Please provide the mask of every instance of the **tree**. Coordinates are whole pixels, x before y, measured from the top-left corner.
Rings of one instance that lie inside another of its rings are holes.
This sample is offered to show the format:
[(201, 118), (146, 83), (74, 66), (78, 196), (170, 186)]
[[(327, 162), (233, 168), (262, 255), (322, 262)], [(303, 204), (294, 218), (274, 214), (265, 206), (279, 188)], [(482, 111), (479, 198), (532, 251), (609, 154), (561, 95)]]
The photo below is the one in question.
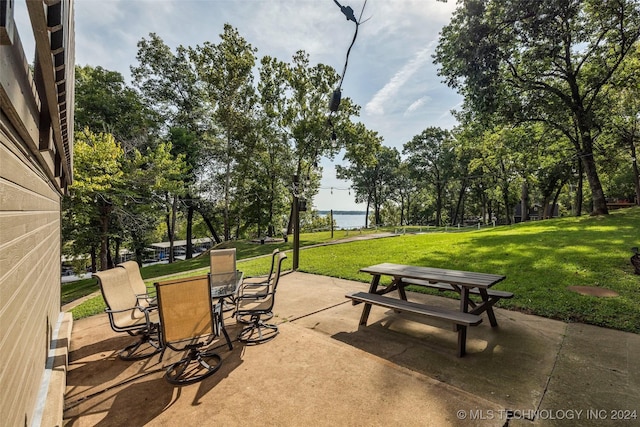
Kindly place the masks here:
[(452, 137), (449, 131), (435, 127), (429, 127), (420, 134), (414, 137), (411, 141), (404, 144), (402, 153), (408, 155), (407, 161), (412, 172), (421, 182), (430, 183), (435, 191), (436, 203), (436, 226), (442, 226), (442, 210), (449, 178), (454, 166), (455, 155)]
[(178, 212), (178, 205), (180, 198), (186, 194), (186, 189), (184, 181), (184, 177), (186, 174), (186, 165), (183, 154), (175, 157), (171, 154), (171, 143), (167, 144), (161, 144), (153, 151), (149, 150), (147, 154), (148, 161), (150, 165), (145, 174), (155, 177), (151, 185), (151, 190), (160, 197), (164, 198), (165, 209), (166, 213), (165, 218), (169, 243), (169, 264), (174, 261), (173, 249), (175, 237), (176, 223)]
[(376, 132), (368, 130), (362, 124), (358, 124), (351, 130), (351, 134), (358, 139), (350, 143), (345, 156), (350, 162), (349, 166), (336, 165), (336, 174), (339, 179), (351, 180), (355, 195), (355, 202), (360, 203), (364, 202), (367, 204), (365, 226), (368, 226), (369, 208), (373, 207), (375, 224), (379, 225), (383, 223), (381, 212), (383, 204), (395, 198), (395, 194), (400, 165), (400, 155), (397, 149), (381, 145), (382, 139)]
[(479, 115), (497, 115), (513, 123), (524, 121), (541, 121), (562, 132), (572, 143), (582, 163), (592, 194), (593, 214), (604, 214), (608, 212), (594, 154), (594, 142), (603, 119), (597, 114), (604, 97), (603, 89), (610, 81), (640, 36), (640, 6), (637, 0), (602, 1), (598, 0), (544, 0), (533, 2), (526, 0), (489, 1), (469, 0), (459, 5), (450, 23), (443, 29), (435, 57), (447, 84), (460, 90), (469, 108)]
[(369, 212), (375, 191), (375, 170), (378, 160), (378, 155), (382, 148), (382, 137), (377, 134), (377, 132), (369, 130), (361, 123), (357, 123), (344, 126), (343, 131), (343, 138), (348, 141), (343, 159), (349, 162), (349, 166), (336, 165), (336, 174), (337, 178), (351, 181), (351, 187), (354, 191), (355, 203), (366, 203), (365, 227), (368, 227)]
[[(269, 99), (271, 104), (268, 108), (268, 112), (290, 145), (292, 164), (291, 188), (298, 185), (292, 182), (294, 176), (306, 185), (303, 192), (295, 193), (311, 199), (317, 190), (319, 175), (317, 165), (322, 156), (332, 158), (346, 142), (342, 136), (342, 128), (351, 115), (357, 114), (357, 108), (353, 106), (349, 99), (343, 99), (338, 112), (328, 118), (328, 106), (333, 86), (339, 81), (339, 76), (333, 68), (323, 64), (310, 65), (308, 54), (302, 50), (295, 53), (290, 64), (285, 63), (270, 57), (263, 57), (261, 64), (261, 76), (271, 75), (271, 81), (262, 93), (263, 99)], [(293, 225), (293, 205), (298, 197), (294, 195), (292, 199), (292, 208), (287, 233), (291, 232)], [(261, 104), (267, 108), (265, 102)], [(332, 138), (334, 132), (336, 137)]]
[(235, 189), (242, 187), (242, 180), (245, 174), (233, 174), (233, 169), (239, 160), (236, 154), (242, 152), (241, 145), (246, 142), (245, 137), (249, 132), (255, 100), (255, 93), (252, 70), (255, 64), (255, 50), (230, 24), (225, 24), (223, 34), (220, 35), (221, 41), (218, 45), (208, 42), (191, 50), (191, 56), (197, 67), (199, 79), (203, 82), (204, 90), (207, 95), (209, 104), (215, 107), (214, 116), (222, 132), (222, 146), (217, 150), (218, 158), (222, 165), (220, 173), (223, 178), (223, 216), (225, 241), (231, 238), (230, 208), (232, 199), (232, 180), (236, 177)]
[(94, 244), (98, 246), (100, 270), (109, 269), (109, 239), (111, 235), (112, 214), (115, 208), (122, 205), (124, 201), (125, 175), (123, 169), (124, 152), (120, 146), (110, 134), (95, 134), (87, 129), (76, 133), (74, 147), (74, 181), (70, 189), (70, 208), (72, 213), (67, 213), (67, 218), (72, 218), (77, 230), (71, 237), (77, 240), (75, 254), (86, 253), (84, 245), (89, 244), (91, 253), (96, 253)]
[(182, 199), (187, 209), (187, 258), (191, 258), (193, 251), (191, 240), (194, 209), (198, 210), (207, 224), (211, 233), (216, 241), (220, 241), (211, 219), (213, 213), (211, 208), (197, 191), (195, 186), (196, 176), (202, 175), (210, 157), (209, 143), (213, 140), (216, 130), (211, 111), (211, 106), (206, 100), (191, 49), (181, 46), (177, 47), (174, 54), (157, 34), (151, 33), (148, 40), (144, 38), (138, 42), (137, 65), (131, 67), (134, 85), (139, 89), (147, 105), (157, 114), (158, 120), (166, 138), (172, 142), (174, 156), (182, 153), (186, 162), (185, 184), (188, 190)]
[(610, 113), (606, 115), (609, 119), (606, 125), (606, 132), (610, 138), (615, 140), (615, 145), (620, 147), (627, 152), (631, 161), (631, 181), (634, 189), (636, 205), (640, 205), (640, 172), (638, 166), (638, 146), (640, 142), (640, 76), (638, 72), (640, 68), (640, 42), (637, 42), (632, 54), (625, 60), (623, 65), (613, 79), (609, 92), (609, 101), (604, 108)]
[(93, 132), (111, 133), (117, 141), (125, 144), (125, 151), (143, 146), (149, 138), (153, 138), (157, 131), (155, 118), (152, 112), (146, 108), (140, 96), (131, 88), (127, 86), (122, 75), (117, 72), (107, 70), (99, 66), (94, 68), (90, 66), (81, 67), (76, 65), (75, 102), (74, 122), (77, 129), (89, 128)]

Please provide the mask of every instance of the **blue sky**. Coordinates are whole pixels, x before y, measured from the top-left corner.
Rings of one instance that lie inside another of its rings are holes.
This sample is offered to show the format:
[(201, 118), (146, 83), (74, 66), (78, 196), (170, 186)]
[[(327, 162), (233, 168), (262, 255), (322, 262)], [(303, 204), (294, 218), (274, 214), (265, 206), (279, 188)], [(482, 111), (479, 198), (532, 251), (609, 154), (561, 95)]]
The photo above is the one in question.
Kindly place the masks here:
[[(311, 63), (325, 63), (342, 72), (346, 53), (354, 33), (355, 24), (346, 20), (333, 0), (75, 0), (76, 64), (99, 66), (122, 73), (129, 81), (129, 67), (136, 63), (137, 42), (151, 32), (157, 33), (170, 47), (199, 45), (206, 41), (217, 43), (225, 22), (237, 28), (242, 36), (258, 50), (258, 57), (270, 55), (287, 62), (296, 51), (302, 49), (310, 54)], [(460, 105), (462, 98), (442, 83), (431, 57), (435, 48), (440, 30), (448, 23), (456, 4), (455, 0), (444, 3), (434, 0), (368, 0), (362, 17), (368, 21), (360, 26), (357, 40), (351, 52), (342, 90), (343, 97), (349, 97), (362, 108), (360, 117), (356, 119), (383, 136), (385, 145), (399, 148), (428, 126), (453, 127), (456, 122), (449, 112)], [(342, 155), (338, 155), (333, 162), (323, 158), (323, 178), (320, 192), (313, 202), (316, 208), (323, 210), (364, 209), (364, 205), (356, 205), (348, 190), (349, 183), (336, 179), (334, 165), (342, 163)], [(344, 6), (351, 6), (358, 17), (364, 0), (337, 0)], [(24, 1), (16, 0), (16, 17), (18, 29), (26, 27), (20, 23)], [(21, 35), (27, 50), (29, 42), (28, 35)]]

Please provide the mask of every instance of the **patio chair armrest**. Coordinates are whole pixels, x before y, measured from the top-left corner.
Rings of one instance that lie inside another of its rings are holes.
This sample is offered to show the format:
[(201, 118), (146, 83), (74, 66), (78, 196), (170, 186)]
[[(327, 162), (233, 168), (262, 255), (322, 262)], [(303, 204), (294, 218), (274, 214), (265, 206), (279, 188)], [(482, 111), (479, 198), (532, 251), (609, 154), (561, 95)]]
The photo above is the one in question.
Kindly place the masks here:
[(105, 313), (110, 314), (124, 313), (133, 310), (138, 310), (144, 314), (147, 325), (150, 328), (151, 324), (149, 313), (154, 310), (156, 310), (159, 308), (156, 306), (144, 307), (136, 305), (136, 306), (129, 308), (121, 310), (113, 310), (105, 307)]
[(246, 285), (250, 285), (264, 283), (266, 282), (269, 276), (267, 275), (261, 275), (257, 276), (248, 276), (243, 278), (243, 286)]
[(136, 294), (137, 302), (137, 306), (142, 306), (139, 301), (146, 301), (149, 306), (157, 306), (157, 301), (156, 297), (153, 297), (148, 294)]
[(239, 302), (242, 300), (258, 300), (265, 299), (268, 295), (269, 294), (265, 292), (265, 293), (252, 294), (240, 295), (236, 298), (237, 302)]

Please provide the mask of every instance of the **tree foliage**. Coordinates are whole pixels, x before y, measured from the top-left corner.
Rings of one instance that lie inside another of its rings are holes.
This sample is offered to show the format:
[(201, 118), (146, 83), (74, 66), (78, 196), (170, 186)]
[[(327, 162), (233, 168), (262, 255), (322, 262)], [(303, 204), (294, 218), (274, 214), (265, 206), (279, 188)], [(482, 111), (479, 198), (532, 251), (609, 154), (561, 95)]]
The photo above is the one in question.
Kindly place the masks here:
[(534, 2), (523, 0), (491, 1), (470, 0), (459, 4), (450, 24), (443, 29), (435, 58), (441, 66), (440, 71), (449, 85), (459, 89), (464, 96), (468, 108), (478, 117), (496, 115), (509, 122), (541, 121), (563, 133), (572, 143), (585, 171), (591, 190), (594, 215), (608, 213), (606, 202), (597, 169), (594, 142), (600, 131), (604, 119), (597, 113), (606, 96), (604, 91), (640, 36), (640, 4), (635, 0), (600, 1), (596, 0), (543, 0)]

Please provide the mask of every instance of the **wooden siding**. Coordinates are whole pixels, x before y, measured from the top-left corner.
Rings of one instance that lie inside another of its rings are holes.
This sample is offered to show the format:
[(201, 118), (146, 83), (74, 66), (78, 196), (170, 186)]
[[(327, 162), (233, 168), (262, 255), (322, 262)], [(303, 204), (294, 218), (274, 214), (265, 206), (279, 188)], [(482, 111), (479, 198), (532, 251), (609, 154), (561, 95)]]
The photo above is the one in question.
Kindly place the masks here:
[[(4, 13), (0, 25), (0, 337), (0, 357), (3, 367), (0, 371), (0, 389), (3, 393), (0, 403), (1, 425), (37, 425), (36, 408), (49, 348), (60, 310), (61, 200), (72, 180), (74, 59), (73, 28), (73, 0), (28, 0), (27, 5), (32, 28), (15, 28), (11, 8), (14, 2), (0, 0)], [(19, 32), (33, 31), (36, 43), (36, 76), (32, 75), (20, 41)]]
[(0, 401), (0, 412), (6, 425), (23, 425), (33, 412), (45, 364), (52, 330), (57, 320), (60, 304), (60, 194), (42, 179), (43, 173), (20, 152), (7, 145), (10, 140), (5, 132), (0, 131), (0, 357), (6, 369), (0, 370), (0, 389), (8, 391)]

